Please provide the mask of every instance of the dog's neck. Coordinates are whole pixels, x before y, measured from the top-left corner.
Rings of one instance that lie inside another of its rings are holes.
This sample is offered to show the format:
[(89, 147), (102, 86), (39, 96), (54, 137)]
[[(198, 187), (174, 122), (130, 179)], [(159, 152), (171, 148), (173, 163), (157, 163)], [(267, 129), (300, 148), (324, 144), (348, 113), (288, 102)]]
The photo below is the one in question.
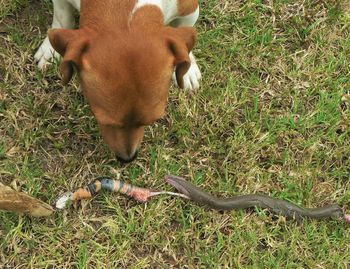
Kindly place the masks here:
[(80, 23), (80, 29), (84, 28), (93, 29), (99, 31), (123, 32), (132, 29), (140, 28), (144, 31), (149, 31), (156, 30), (163, 26), (164, 26), (164, 17), (160, 8), (155, 5), (147, 5), (137, 8), (136, 5), (136, 0), (116, 0), (96, 1), (82, 0)]

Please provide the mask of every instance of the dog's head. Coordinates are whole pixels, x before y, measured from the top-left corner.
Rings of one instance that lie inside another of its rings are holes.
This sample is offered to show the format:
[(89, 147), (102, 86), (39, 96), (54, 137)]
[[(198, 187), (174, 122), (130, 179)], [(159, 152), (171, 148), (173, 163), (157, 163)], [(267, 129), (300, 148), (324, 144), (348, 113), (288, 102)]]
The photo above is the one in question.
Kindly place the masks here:
[(178, 85), (183, 88), (183, 78), (190, 66), (189, 54), (195, 42), (196, 36), (194, 28), (178, 28), (162, 27), (161, 31), (146, 32), (142, 31), (126, 31), (122, 33), (109, 34), (105, 33), (96, 33), (92, 30), (80, 29), (76, 30), (58, 29), (49, 30), (49, 39), (55, 50), (61, 54), (63, 58), (60, 67), (63, 84), (67, 84), (71, 79), (75, 69), (78, 72), (81, 86), (99, 125), (103, 137), (109, 146), (116, 154), (118, 158), (127, 162), (133, 160), (143, 138), (145, 126), (150, 125), (163, 116), (166, 107), (168, 92), (174, 67)]

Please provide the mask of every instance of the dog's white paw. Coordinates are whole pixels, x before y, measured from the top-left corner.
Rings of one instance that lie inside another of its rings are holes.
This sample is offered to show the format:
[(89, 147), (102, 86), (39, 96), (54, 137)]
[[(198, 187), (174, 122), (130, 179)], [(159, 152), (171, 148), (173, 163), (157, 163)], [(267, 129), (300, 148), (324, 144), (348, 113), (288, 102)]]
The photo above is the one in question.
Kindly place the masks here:
[(191, 66), (188, 71), (184, 76), (184, 88), (190, 90), (196, 90), (199, 88), (200, 84), (201, 77), (201, 73), (198, 66), (194, 60), (191, 64)]
[[(192, 62), (190, 67), (188, 71), (184, 76), (183, 78), (184, 82), (184, 89), (192, 91), (192, 90), (196, 90), (199, 88), (200, 84), (201, 77), (201, 73), (197, 64), (195, 61), (195, 60), (190, 61)], [(177, 84), (175, 72), (173, 74), (173, 81), (175, 82), (176, 86), (178, 86)]]
[(52, 62), (52, 59), (59, 59), (60, 55), (55, 51), (49, 41), (48, 37), (47, 36), (34, 56), (35, 60), (37, 63), (39, 68), (42, 69), (46, 69), (44, 68)]

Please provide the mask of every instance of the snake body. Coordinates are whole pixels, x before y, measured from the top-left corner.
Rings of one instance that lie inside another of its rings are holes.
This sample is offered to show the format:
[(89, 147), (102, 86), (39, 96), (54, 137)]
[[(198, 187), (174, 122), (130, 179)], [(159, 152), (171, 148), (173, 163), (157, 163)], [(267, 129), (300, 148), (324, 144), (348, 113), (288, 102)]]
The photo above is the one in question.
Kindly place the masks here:
[(237, 196), (230, 198), (217, 198), (204, 191), (191, 183), (180, 177), (174, 176), (167, 176), (166, 181), (174, 187), (181, 193), (185, 194), (191, 200), (200, 204), (205, 205), (211, 208), (219, 210), (243, 209), (257, 207), (269, 210), (274, 213), (280, 215), (299, 221), (304, 218), (320, 219), (327, 218), (345, 218), (343, 211), (340, 206), (335, 204), (313, 209), (303, 208), (287, 201), (273, 198), (265, 195), (253, 194)]

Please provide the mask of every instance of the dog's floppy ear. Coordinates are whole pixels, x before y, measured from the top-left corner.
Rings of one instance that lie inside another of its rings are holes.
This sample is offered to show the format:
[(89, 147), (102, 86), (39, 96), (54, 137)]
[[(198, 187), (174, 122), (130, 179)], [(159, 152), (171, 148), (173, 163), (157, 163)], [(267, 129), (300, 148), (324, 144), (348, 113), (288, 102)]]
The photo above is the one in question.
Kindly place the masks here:
[(62, 78), (62, 84), (65, 85), (70, 81), (73, 75), (75, 66), (78, 70), (81, 66), (81, 59), (82, 55), (88, 46), (88, 39), (79, 33), (79, 30), (57, 29), (50, 29), (48, 32), (48, 36), (51, 44), (56, 51), (63, 57), (60, 67), (60, 70)]
[(178, 28), (166, 27), (165, 30), (166, 41), (169, 48), (173, 54), (175, 58), (174, 65), (176, 69), (175, 73), (177, 82), (180, 88), (184, 88), (184, 82), (183, 77), (187, 72), (191, 65), (191, 60), (190, 62), (189, 54), (193, 47), (196, 41), (196, 30), (192, 27), (182, 27)]

